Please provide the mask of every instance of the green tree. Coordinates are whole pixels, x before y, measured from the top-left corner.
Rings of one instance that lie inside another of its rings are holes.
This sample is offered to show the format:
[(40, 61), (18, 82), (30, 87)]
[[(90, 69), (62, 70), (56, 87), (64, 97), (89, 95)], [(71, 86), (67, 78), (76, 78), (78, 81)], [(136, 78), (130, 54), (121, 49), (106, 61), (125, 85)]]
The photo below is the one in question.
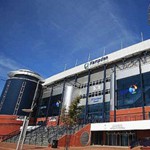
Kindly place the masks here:
[(80, 97), (76, 97), (72, 102), (70, 106), (68, 111), (67, 111), (65, 106), (62, 108), (61, 115), (60, 117), (62, 122), (66, 125), (68, 126), (72, 125), (71, 126), (76, 124), (78, 121), (79, 116), (81, 112), (81, 108), (77, 105), (80, 103)]
[(60, 117), (61, 121), (62, 122), (63, 122), (66, 127), (66, 134), (67, 132), (66, 141), (66, 150), (68, 150), (68, 146), (69, 142), (67, 141), (69, 141), (68, 136), (68, 131), (70, 131), (72, 126), (76, 125), (77, 124), (79, 120), (79, 116), (81, 113), (81, 107), (78, 106), (79, 102), (80, 104), (80, 100), (81, 98), (80, 97), (76, 97), (72, 102), (69, 108), (69, 110), (67, 110), (65, 106), (62, 108)]

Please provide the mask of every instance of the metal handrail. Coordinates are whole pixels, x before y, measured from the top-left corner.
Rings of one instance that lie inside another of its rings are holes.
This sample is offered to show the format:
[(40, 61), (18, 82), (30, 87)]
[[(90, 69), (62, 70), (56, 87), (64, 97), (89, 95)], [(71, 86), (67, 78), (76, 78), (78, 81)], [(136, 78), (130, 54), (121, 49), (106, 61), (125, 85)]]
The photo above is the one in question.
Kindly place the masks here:
[(130, 149), (131, 149), (137, 146), (146, 146), (144, 147), (150, 146), (150, 139), (137, 139), (139, 140), (132, 141), (130, 144)]
[(51, 143), (53, 139), (54, 141), (54, 139), (57, 140), (64, 135), (67, 135), (68, 134), (68, 130), (70, 135), (75, 133), (77, 131), (84, 127), (86, 124), (81, 124), (79, 125), (70, 126), (68, 129), (68, 127), (64, 125), (65, 126), (60, 126), (56, 129), (58, 130), (54, 132), (56, 133), (52, 135), (52, 136), (48, 138), (48, 142)]
[(6, 135), (0, 135), (0, 136), (4, 136), (2, 138), (2, 142), (13, 137), (14, 136), (19, 135), (20, 131), (16, 130)]

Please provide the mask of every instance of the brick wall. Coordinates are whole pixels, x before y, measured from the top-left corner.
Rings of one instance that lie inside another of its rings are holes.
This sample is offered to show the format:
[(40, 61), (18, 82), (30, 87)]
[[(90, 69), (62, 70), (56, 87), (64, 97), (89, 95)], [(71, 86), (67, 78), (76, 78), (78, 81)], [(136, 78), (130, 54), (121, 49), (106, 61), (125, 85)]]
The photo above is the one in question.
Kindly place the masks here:
[(0, 140), (1, 142), (3, 138), (7, 135), (11, 133), (19, 131), (18, 132), (20, 131), (21, 124), (22, 126), (22, 121), (18, 120), (17, 121), (17, 116), (11, 115), (0, 115)]
[[(75, 133), (76, 134), (71, 135), (67, 135), (63, 136), (60, 140), (59, 138), (58, 146), (63, 147), (65, 147), (67, 143), (69, 147), (70, 146), (74, 146), (77, 147), (90, 145), (90, 138), (91, 134), (90, 129), (90, 124), (87, 125)], [(85, 134), (85, 132), (89, 134), (89, 136), (88, 143), (86, 145), (82, 145), (81, 141), (81, 137), (84, 132)]]
[(141, 150), (150, 150), (150, 147), (141, 147)]
[(138, 131), (137, 132), (137, 139), (142, 139), (148, 137), (150, 137), (150, 130), (140, 130)]
[[(143, 120), (142, 109), (142, 107), (138, 107), (136, 108), (124, 109), (116, 110), (116, 120), (117, 122), (122, 121), (132, 121), (139, 120)], [(145, 109), (145, 116), (146, 120), (150, 119), (149, 117), (150, 107), (148, 106), (146, 106)], [(110, 122), (114, 122), (114, 111), (110, 111)]]

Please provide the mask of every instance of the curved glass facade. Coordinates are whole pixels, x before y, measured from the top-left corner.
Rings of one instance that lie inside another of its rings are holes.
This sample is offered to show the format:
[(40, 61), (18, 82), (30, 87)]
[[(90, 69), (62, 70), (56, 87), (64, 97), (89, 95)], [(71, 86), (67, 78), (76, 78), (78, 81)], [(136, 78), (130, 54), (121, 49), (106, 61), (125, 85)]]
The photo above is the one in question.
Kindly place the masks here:
[[(21, 110), (23, 109), (30, 109), (34, 96), (37, 85), (37, 79), (33, 80), (28, 79), (31, 77), (24, 78), (27, 77), (23, 75), (19, 77), (21, 78), (12, 78), (7, 80), (1, 96), (0, 101), (0, 114), (19, 115), (27, 115), (26, 113)], [(39, 99), (42, 87), (40, 84), (38, 88), (39, 89), (37, 93), (36, 102)], [(34, 79), (33, 76), (32, 79)]]

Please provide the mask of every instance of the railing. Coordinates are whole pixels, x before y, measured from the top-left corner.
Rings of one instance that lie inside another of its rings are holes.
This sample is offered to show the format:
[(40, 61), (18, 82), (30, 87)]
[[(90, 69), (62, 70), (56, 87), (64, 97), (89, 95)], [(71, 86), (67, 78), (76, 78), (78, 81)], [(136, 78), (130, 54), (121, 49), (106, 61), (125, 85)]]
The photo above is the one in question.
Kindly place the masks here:
[(39, 127), (33, 131), (31, 132), (29, 132), (26, 134), (25, 143), (28, 144), (43, 145), (44, 139), (47, 132), (46, 130), (46, 126), (41, 126)]
[[(47, 127), (42, 125), (37, 128), (34, 128), (29, 131), (27, 131), (26, 137), (24, 143), (27, 144), (42, 145), (40, 146), (45, 145), (47, 146), (48, 144), (53, 142), (53, 140), (57, 140), (64, 135), (73, 134), (84, 126), (86, 125), (84, 124), (79, 124), (81, 125), (76, 125), (68, 127), (64, 126), (57, 126), (51, 127), (53, 126)], [(7, 135), (6, 137), (5, 135), (5, 140), (7, 139), (8, 142), (17, 142), (18, 137), (19, 139), (19, 133), (21, 132), (17, 131), (19, 132), (12, 132), (12, 133)]]
[(68, 127), (64, 125), (65, 126), (58, 126), (57, 131), (56, 129), (55, 134), (51, 134), (53, 135), (49, 136), (48, 141), (51, 145), (53, 140), (57, 140), (64, 135), (70, 134), (69, 135), (73, 134), (77, 131), (84, 127), (86, 125), (84, 124), (79, 124), (81, 125), (76, 125)]
[(27, 144), (42, 145), (48, 145), (48, 139), (51, 134), (56, 133), (56, 131), (52, 126), (50, 129), (45, 126), (41, 126), (35, 130), (31, 132), (29, 132), (26, 134), (25, 143)]
[(134, 141), (130, 143), (130, 147), (131, 149), (137, 146), (144, 146), (145, 147), (150, 146), (150, 139), (141, 139)]
[[(19, 135), (20, 131), (17, 130), (18, 131), (15, 131), (5, 136), (4, 137), (2, 141), (11, 142), (15, 143), (16, 142), (17, 142), (18, 137), (19, 139)], [(33, 128), (29, 131), (27, 131), (27, 134), (31, 134), (31, 133), (41, 127), (34, 128), (36, 127)]]
[[(55, 130), (52, 131), (51, 135), (49, 135), (48, 140), (49, 143), (52, 143), (53, 140), (58, 140), (58, 138), (64, 135), (66, 131), (66, 127), (64, 126), (57, 126), (56, 125)], [(51, 128), (50, 126), (49, 129)]]

